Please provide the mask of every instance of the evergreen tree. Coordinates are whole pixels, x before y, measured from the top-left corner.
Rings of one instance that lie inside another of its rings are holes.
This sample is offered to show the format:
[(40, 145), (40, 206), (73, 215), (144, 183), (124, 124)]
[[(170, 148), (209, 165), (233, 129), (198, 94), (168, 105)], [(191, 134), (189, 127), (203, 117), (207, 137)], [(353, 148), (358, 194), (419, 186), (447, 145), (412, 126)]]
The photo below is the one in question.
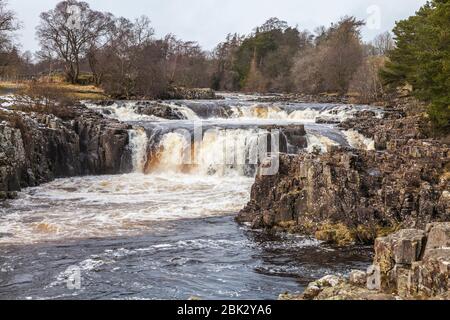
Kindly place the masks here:
[(381, 72), (382, 79), (388, 87), (394, 88), (408, 84), (412, 86), (414, 95), (421, 100), (430, 104), (429, 115), (436, 129), (446, 132), (450, 129), (450, 10), (450, 0), (433, 0), (425, 5), (413, 16), (397, 23), (394, 32), (397, 47), (389, 55), (389, 61)]

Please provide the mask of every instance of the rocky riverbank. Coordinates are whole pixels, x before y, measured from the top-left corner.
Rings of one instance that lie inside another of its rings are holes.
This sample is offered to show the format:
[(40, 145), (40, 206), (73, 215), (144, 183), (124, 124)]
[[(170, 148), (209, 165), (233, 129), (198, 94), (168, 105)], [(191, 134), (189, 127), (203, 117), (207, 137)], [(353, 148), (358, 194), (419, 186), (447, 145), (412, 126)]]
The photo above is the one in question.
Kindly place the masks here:
[(128, 147), (129, 142), (128, 125), (104, 117), (81, 106), (70, 107), (44, 108), (45, 107), (26, 107), (4, 108), (0, 109), (0, 199), (12, 198), (22, 188), (35, 186), (58, 178), (85, 175), (112, 174), (128, 172), (132, 171), (131, 151)]
[(214, 90), (206, 88), (203, 89), (199, 88), (191, 88), (177, 87), (173, 87), (168, 90), (167, 94), (166, 99), (181, 100), (208, 100), (223, 99), (219, 96), (217, 96)]
[(287, 293), (280, 296), (281, 300), (401, 300), (408, 299), (425, 300), (429, 299), (440, 300), (450, 300), (450, 222), (429, 224), (425, 230), (413, 229), (406, 229), (385, 237), (377, 239), (375, 245), (375, 256), (373, 265), (366, 271), (353, 270), (348, 278), (330, 275), (310, 284), (302, 295), (294, 295)]
[(345, 95), (331, 94), (321, 94), (315, 95), (296, 93), (296, 94), (293, 93), (289, 94), (278, 94), (267, 96), (260, 97), (254, 100), (257, 102), (280, 102), (303, 103), (335, 103), (344, 104), (353, 103), (353, 98), (349, 96)]
[(426, 136), (424, 120), (420, 114), (410, 113), (412, 100), (403, 100), (395, 101), (395, 105), (387, 109), (382, 118), (377, 117), (374, 112), (362, 112), (339, 126), (346, 130), (352, 130), (368, 139), (373, 139), (374, 150), (338, 148), (333, 147), (324, 154), (281, 155), (279, 173), (273, 176), (258, 175), (251, 194), (251, 201), (241, 212), (237, 218), (238, 222), (248, 223), (255, 229), (265, 229), (273, 231), (286, 231), (314, 236), (320, 240), (339, 245), (346, 245), (354, 243), (372, 243), (379, 236), (387, 235), (403, 228), (424, 228), (428, 223), (440, 221), (450, 221), (450, 194), (449, 149), (447, 145)]

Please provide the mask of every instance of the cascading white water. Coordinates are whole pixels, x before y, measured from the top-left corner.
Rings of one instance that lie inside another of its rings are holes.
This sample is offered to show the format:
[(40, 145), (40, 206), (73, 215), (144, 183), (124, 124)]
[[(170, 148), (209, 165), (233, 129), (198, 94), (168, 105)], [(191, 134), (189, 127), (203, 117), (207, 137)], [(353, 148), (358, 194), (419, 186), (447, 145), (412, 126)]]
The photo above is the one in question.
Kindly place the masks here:
[(307, 136), (308, 147), (307, 148), (307, 152), (314, 152), (319, 151), (317, 152), (323, 153), (328, 152), (328, 151), (330, 147), (338, 145), (336, 142), (324, 136), (317, 134), (312, 133), (308, 133)]
[[(255, 103), (241, 99), (220, 101), (216, 103), (189, 101), (157, 103), (156, 107), (161, 106), (171, 108), (174, 113), (180, 115), (186, 120), (197, 121), (201, 120), (200, 114), (206, 122), (217, 122), (221, 127), (231, 123), (241, 124), (248, 123), (248, 128), (223, 129), (205, 133), (200, 144), (198, 140), (191, 146), (191, 137), (172, 131), (157, 139), (159, 146), (156, 154), (147, 155), (148, 143), (154, 145), (152, 138), (148, 138), (144, 130), (138, 129), (130, 131), (130, 145), (133, 150), (133, 166), (136, 172), (179, 172), (201, 174), (228, 174), (232, 171), (239, 174), (248, 174), (249, 156), (262, 133), (252, 128), (266, 124), (278, 124), (282, 126), (289, 124), (300, 124), (313, 125), (318, 119), (331, 123), (343, 121), (360, 110), (365, 110), (369, 107), (358, 107), (346, 105), (320, 104), (285, 104)], [(107, 116), (126, 122), (161, 123), (163, 127), (167, 125), (168, 120), (142, 114), (142, 108), (152, 108), (152, 103), (145, 104), (137, 102), (127, 102), (125, 103), (115, 103), (102, 109)], [(322, 134), (320, 129), (311, 131), (307, 130), (308, 152), (327, 152), (330, 147), (339, 143)], [(350, 131), (340, 135), (353, 147), (370, 150), (374, 150), (374, 142), (355, 132)], [(88, 104), (90, 108), (98, 109), (98, 105)], [(171, 120), (171, 125), (178, 122)]]
[(286, 110), (276, 105), (266, 105), (257, 104), (249, 106), (231, 106), (232, 114), (232, 118), (255, 119), (287, 120), (302, 122), (314, 122), (318, 119), (331, 120), (337, 122), (341, 122), (354, 115), (359, 109), (345, 105), (337, 105), (323, 106), (320, 108), (307, 107), (307, 105), (297, 105), (297, 110), (295, 106), (291, 109)]
[[(123, 122), (162, 121), (166, 120), (152, 115), (148, 115), (137, 112), (139, 106), (138, 102), (126, 102), (120, 103), (116, 102), (108, 106), (99, 108), (99, 106), (94, 103), (89, 103), (85, 102), (85, 105), (89, 108), (97, 111), (99, 110), (106, 111), (105, 115), (110, 118), (116, 119)], [(185, 120), (198, 120), (200, 119), (196, 113), (191, 109), (187, 107), (182, 105), (178, 105), (171, 103), (160, 103), (160, 105), (170, 108), (183, 116)]]
[(345, 137), (346, 136), (350, 146), (356, 149), (361, 149), (371, 151), (375, 150), (375, 141), (372, 139), (366, 137), (358, 132), (354, 130), (349, 130), (344, 132)]
[(264, 119), (281, 120), (285, 120), (289, 119), (289, 114), (285, 111), (280, 108), (275, 106), (270, 106), (254, 105), (252, 106), (232, 106), (231, 108), (232, 114), (232, 118), (255, 119)]
[(171, 105), (172, 109), (173, 108), (182, 114), (186, 120), (198, 120), (200, 119), (198, 115), (191, 109), (187, 107), (183, 106), (177, 106)]
[[(285, 105), (259, 104), (240, 99), (231, 101), (191, 102), (163, 102), (186, 119), (197, 120), (203, 117), (208, 127), (218, 129), (204, 132), (200, 139), (193, 139), (175, 129), (191, 128), (189, 121), (168, 120), (140, 114), (140, 107), (151, 108), (152, 104), (133, 102), (119, 102), (105, 107), (87, 104), (89, 108), (98, 110), (108, 117), (130, 123), (135, 127), (129, 133), (134, 173), (122, 175), (62, 179), (20, 193), (19, 198), (10, 202), (8, 207), (0, 208), (0, 243), (33, 243), (42, 241), (99, 237), (116, 237), (144, 233), (155, 227), (155, 222), (184, 219), (196, 219), (227, 214), (235, 214), (249, 201), (256, 165), (262, 161), (261, 149), (267, 148), (267, 131), (257, 128), (278, 127), (306, 124), (308, 150), (325, 152), (329, 146), (336, 144), (331, 138), (340, 134), (339, 129), (328, 125), (315, 125), (317, 117), (344, 119), (359, 110), (355, 106), (289, 104)], [(346, 133), (351, 145), (371, 147), (371, 143), (352, 133)], [(194, 109), (190, 104), (197, 104)]]
[(144, 129), (140, 128), (134, 129), (129, 131), (130, 147), (132, 151), (132, 158), (133, 168), (134, 172), (140, 173), (144, 173), (145, 165), (147, 161), (148, 153), (148, 138), (146, 133)]
[[(162, 120), (154, 116), (150, 116), (137, 113), (135, 109), (137, 103), (133, 102), (127, 102), (122, 104), (115, 103), (110, 106), (103, 108), (108, 111), (107, 116), (114, 119), (125, 122), (142, 121), (157, 121)], [(87, 104), (88, 107), (96, 110), (99, 108), (94, 104)]]
[[(220, 112), (216, 115), (209, 117), (209, 119), (228, 119), (253, 120), (282, 120), (307, 123), (314, 122), (319, 118), (326, 120), (331, 120), (337, 122), (343, 121), (352, 116), (359, 110), (365, 110), (371, 108), (362, 106), (359, 107), (346, 105), (326, 105), (296, 104), (290, 104), (288, 107), (275, 104), (243, 102), (237, 105), (232, 102), (227, 102), (222, 105), (216, 105), (216, 108), (223, 108), (229, 112)], [(158, 117), (145, 115), (138, 112), (139, 102), (128, 102), (124, 103), (114, 103), (106, 107), (100, 107), (91, 103), (85, 103), (88, 107), (99, 111), (99, 109), (108, 111), (106, 115), (124, 122), (133, 121), (167, 121)], [(199, 120), (202, 118), (190, 107), (192, 103), (198, 107), (200, 105), (193, 102), (169, 102), (158, 104), (170, 108), (176, 113), (181, 114), (185, 120)], [(377, 110), (373, 110), (377, 115), (381, 113)]]
[(191, 146), (190, 142), (186, 138), (186, 137), (178, 133), (169, 133), (164, 136), (159, 144), (159, 149), (156, 155), (151, 155), (158, 158), (154, 168), (150, 168), (155, 172), (161, 173), (164, 172), (174, 173), (183, 172), (182, 166), (191, 164), (190, 156), (191, 150)]
[(176, 173), (188, 173), (199, 175), (217, 175), (221, 176), (228, 175), (239, 175), (243, 176), (248, 175), (252, 168), (257, 165), (263, 154), (267, 153), (267, 141), (268, 133), (266, 130), (252, 129), (240, 129), (218, 130), (210, 130), (204, 133), (201, 140), (193, 143), (191, 137), (175, 132), (168, 133), (161, 139), (157, 153), (152, 156), (157, 158), (151, 170), (152, 172), (157, 173), (169, 172)]

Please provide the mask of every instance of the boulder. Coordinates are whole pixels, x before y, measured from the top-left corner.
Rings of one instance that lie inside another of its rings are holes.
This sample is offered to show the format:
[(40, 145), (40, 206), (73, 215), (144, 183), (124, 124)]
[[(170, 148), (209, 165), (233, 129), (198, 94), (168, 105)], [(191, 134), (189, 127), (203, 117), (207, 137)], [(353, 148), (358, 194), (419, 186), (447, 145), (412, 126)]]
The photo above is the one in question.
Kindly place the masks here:
[(446, 245), (450, 239), (450, 233), (448, 233), (448, 227), (449, 223), (435, 223), (427, 227), (428, 233), (421, 230), (403, 230), (388, 237), (377, 239), (375, 247), (375, 256), (374, 263), (380, 267), (381, 273), (381, 286), (384, 291), (389, 292), (396, 292), (399, 296), (406, 297), (431, 297), (445, 293), (449, 286), (448, 282), (450, 271), (450, 249)]
[(223, 99), (216, 95), (214, 90), (207, 88), (193, 88), (175, 87), (171, 87), (167, 93), (167, 99), (188, 100), (206, 100)]
[(185, 120), (186, 118), (179, 110), (176, 106), (172, 105), (155, 102), (139, 102), (136, 108), (136, 112), (139, 114), (156, 117), (169, 120)]
[(436, 249), (446, 248), (450, 248), (450, 221), (445, 223), (437, 223), (429, 224), (427, 227), (428, 234), (426, 248), (426, 252), (431, 252), (431, 250)]
[(302, 299), (307, 300), (313, 300), (317, 297), (327, 288), (333, 288), (344, 282), (345, 281), (341, 278), (336, 276), (330, 275), (329, 275), (309, 284), (302, 296)]
[(350, 283), (354, 285), (359, 286), (365, 287), (367, 284), (367, 273), (362, 271), (357, 270), (353, 270), (350, 274), (349, 279)]
[[(449, 242), (448, 223), (435, 223), (427, 227), (427, 231), (408, 229), (402, 230), (387, 237), (379, 238), (376, 242), (374, 263), (366, 273), (362, 271), (351, 271), (348, 282), (338, 277), (328, 276), (310, 284), (303, 295), (290, 297), (295, 300), (382, 300), (425, 299), (448, 300), (450, 289), (450, 248), (445, 245)], [(432, 237), (430, 246), (424, 246), (428, 238)], [(365, 280), (367, 280), (367, 287), (363, 288)]]

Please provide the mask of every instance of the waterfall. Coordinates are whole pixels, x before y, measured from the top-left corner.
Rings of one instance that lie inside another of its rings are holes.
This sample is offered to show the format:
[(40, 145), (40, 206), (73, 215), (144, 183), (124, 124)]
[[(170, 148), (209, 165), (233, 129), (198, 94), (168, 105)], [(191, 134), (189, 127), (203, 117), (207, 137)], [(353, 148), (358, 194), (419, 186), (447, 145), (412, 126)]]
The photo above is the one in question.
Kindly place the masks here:
[[(171, 172), (174, 173), (187, 173), (201, 175), (231, 175), (250, 176), (254, 174), (256, 167), (261, 159), (267, 155), (268, 142), (268, 138), (270, 134), (267, 130), (253, 129), (219, 129), (215, 130), (210, 130), (204, 133), (199, 141), (195, 141), (190, 137), (178, 132), (173, 132), (165, 134), (161, 139), (155, 151), (151, 151), (149, 165), (146, 172), (155, 173)], [(278, 144), (274, 142), (274, 150), (269, 150), (277, 153)]]
[(354, 130), (349, 130), (344, 132), (344, 134), (349, 142), (350, 146), (356, 149), (361, 149), (371, 151), (375, 150), (375, 141), (372, 139), (366, 137)]
[(308, 133), (307, 136), (308, 147), (307, 150), (309, 152), (315, 152), (317, 151), (323, 153), (327, 152), (330, 147), (338, 145), (338, 143), (322, 135), (312, 133)]
[(145, 172), (145, 166), (147, 161), (148, 151), (147, 152), (148, 146), (148, 138), (146, 133), (144, 129), (140, 128), (134, 129), (129, 131), (130, 145), (132, 152), (132, 158), (133, 168), (134, 172), (141, 173)]
[[(237, 104), (233, 101), (216, 102), (218, 104), (209, 104), (205, 102), (187, 101), (180, 102), (167, 102), (158, 104), (171, 109), (176, 113), (180, 114), (185, 120), (216, 119), (236, 119), (259, 120), (283, 120), (293, 122), (303, 122), (307, 123), (319, 120), (317, 119), (334, 122), (341, 122), (350, 117), (360, 110), (367, 110), (371, 108), (367, 106), (358, 106), (323, 104), (316, 104), (294, 103), (286, 105), (261, 103), (241, 102)], [(159, 117), (146, 115), (138, 112), (139, 108), (139, 102), (116, 102), (108, 106), (99, 106), (92, 103), (85, 103), (90, 108), (103, 112), (106, 116), (127, 122), (142, 121), (167, 121)]]
[[(278, 140), (280, 143), (274, 153), (283, 152), (297, 153), (305, 147), (303, 132), (297, 135), (295, 125), (304, 126), (307, 132), (307, 152), (326, 152), (333, 146), (347, 144), (355, 148), (373, 150), (374, 142), (354, 131), (342, 132), (334, 124), (341, 122), (364, 110), (369, 110), (377, 114), (378, 110), (367, 106), (332, 104), (296, 103), (259, 103), (241, 99), (227, 99), (214, 101), (143, 101), (113, 102), (104, 106), (86, 103), (87, 107), (98, 111), (111, 118), (141, 126), (143, 129), (130, 130), (130, 145), (134, 171), (141, 173), (181, 173), (195, 175), (216, 175), (227, 176), (231, 175), (252, 176), (259, 164), (266, 159), (271, 150), (267, 150), (269, 141)], [(207, 131), (202, 132), (200, 137), (192, 137), (194, 121), (203, 123)], [(278, 127), (282, 134), (276, 139), (268, 139), (269, 134), (267, 130), (273, 130)], [(295, 129), (287, 129), (292, 125)]]
[(199, 120), (200, 118), (193, 110), (185, 106), (173, 106), (172, 104), (172, 108), (176, 109), (178, 111), (184, 116), (186, 120)]

